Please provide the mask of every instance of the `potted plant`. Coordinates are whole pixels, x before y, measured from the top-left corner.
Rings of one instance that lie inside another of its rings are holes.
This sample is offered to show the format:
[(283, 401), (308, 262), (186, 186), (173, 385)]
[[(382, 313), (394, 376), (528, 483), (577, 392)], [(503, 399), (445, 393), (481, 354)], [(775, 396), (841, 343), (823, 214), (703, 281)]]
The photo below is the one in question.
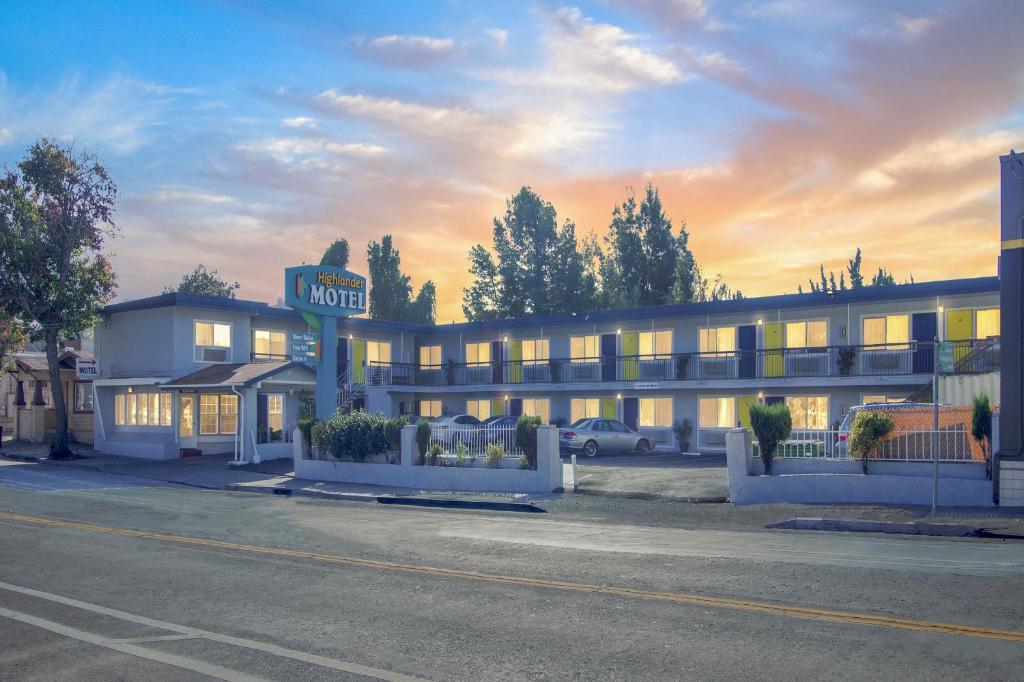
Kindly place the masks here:
[(682, 381), (687, 378), (687, 370), (690, 358), (688, 355), (677, 356), (675, 365), (676, 377), (675, 375), (676, 380)]
[(688, 418), (674, 421), (672, 428), (675, 435), (677, 444), (680, 452), (688, 452), (690, 438), (692, 434), (692, 421)]
[(856, 348), (852, 346), (844, 346), (839, 348), (838, 355), (838, 363), (840, 375), (845, 376), (850, 376), (856, 354)]
[(772, 457), (779, 443), (789, 438), (792, 426), (792, 420), (789, 407), (782, 403), (769, 405), (755, 402), (750, 405), (749, 415), (752, 429), (758, 441), (759, 451), (764, 464), (766, 476), (771, 474)]
[(444, 369), (447, 385), (455, 385), (456, 369), (456, 362), (450, 358), (445, 363)]
[(562, 366), (560, 361), (555, 359), (549, 359), (548, 363), (550, 375), (550, 379), (552, 383), (561, 383), (561, 372)]

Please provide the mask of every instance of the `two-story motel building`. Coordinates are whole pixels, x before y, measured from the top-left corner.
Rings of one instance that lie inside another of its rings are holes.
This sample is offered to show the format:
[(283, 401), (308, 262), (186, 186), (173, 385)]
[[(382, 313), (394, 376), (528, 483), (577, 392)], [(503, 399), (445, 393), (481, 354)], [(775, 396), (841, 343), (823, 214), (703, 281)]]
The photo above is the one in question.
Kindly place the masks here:
[[(423, 417), (467, 413), (482, 419), (498, 414), (530, 414), (566, 424), (582, 417), (609, 416), (651, 433), (656, 443), (670, 443), (672, 422), (689, 418), (695, 430), (689, 448), (703, 452), (723, 449), (725, 430), (748, 423), (748, 407), (752, 401), (785, 402), (792, 411), (795, 428), (828, 429), (853, 406), (871, 401), (901, 401), (931, 382), (934, 338), (954, 341), (958, 372), (986, 371), (998, 362), (999, 280), (989, 277), (842, 291), (833, 295), (811, 293), (550, 316), (429, 326), (356, 318), (338, 320), (339, 406)], [(109, 306), (94, 333), (100, 376), (95, 382), (95, 447), (102, 452), (156, 458), (202, 453), (234, 452), (241, 458), (287, 456), (300, 401), (313, 389), (319, 337), (296, 311), (259, 302), (171, 293)]]

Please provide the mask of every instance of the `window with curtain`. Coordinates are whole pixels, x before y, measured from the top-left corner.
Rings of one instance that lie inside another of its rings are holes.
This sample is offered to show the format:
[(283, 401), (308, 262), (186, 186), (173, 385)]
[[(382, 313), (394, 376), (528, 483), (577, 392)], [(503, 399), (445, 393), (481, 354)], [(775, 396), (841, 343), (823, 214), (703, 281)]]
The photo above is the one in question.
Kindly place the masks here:
[(391, 364), (391, 343), (383, 341), (366, 341), (366, 361), (368, 365), (373, 364)]
[(598, 362), (600, 358), (600, 337), (597, 335), (584, 335), (570, 337), (570, 359), (574, 362)]
[(672, 330), (665, 330), (663, 331), (640, 332), (638, 340), (639, 354), (644, 359), (666, 358), (670, 357), (672, 352)]
[(550, 400), (546, 398), (522, 398), (522, 414), (528, 416), (535, 416), (540, 418), (545, 425), (550, 421)]
[(909, 316), (905, 314), (863, 318), (863, 345), (888, 345), (895, 349), (907, 347), (909, 340)]
[(549, 339), (524, 339), (522, 342), (522, 359), (524, 364), (539, 364), (546, 363), (549, 358)]
[(997, 307), (992, 309), (980, 309), (976, 311), (975, 331), (975, 337), (979, 339), (985, 339), (1000, 335), (1000, 311)]
[(467, 408), (466, 413), (473, 416), (482, 421), (490, 417), (492, 404), (490, 399), (478, 399), (476, 400), (467, 400)]
[(438, 345), (431, 346), (421, 346), (419, 350), (419, 367), (422, 369), (438, 369), (441, 365), (442, 346)]
[(699, 400), (699, 426), (703, 428), (733, 428), (737, 426), (735, 401), (734, 397), (704, 397)]
[(816, 348), (822, 348), (828, 345), (827, 336), (827, 321), (823, 320), (810, 321), (788, 322), (785, 325), (785, 347), (789, 349)]
[(722, 327), (701, 328), (699, 334), (699, 351), (702, 353), (730, 353), (736, 350), (736, 327), (732, 326)]
[(638, 425), (644, 427), (671, 427), (673, 419), (673, 402), (671, 397), (653, 397), (651, 398), (642, 398), (638, 399), (639, 407)]
[(126, 424), (126, 395), (122, 394), (115, 395), (115, 425), (121, 426)]
[(287, 346), (286, 333), (282, 331), (264, 330), (253, 330), (253, 352), (259, 355), (284, 356), (287, 355)]
[(94, 396), (91, 382), (74, 382), (74, 412), (93, 412), (94, 408)]
[(469, 343), (465, 344), (466, 356), (466, 363), (471, 365), (478, 364), (488, 364), (491, 360), (491, 347), (490, 342), (479, 342), (477, 343)]
[(571, 401), (571, 424), (580, 419), (587, 418), (596, 418), (600, 416), (600, 399), (596, 398), (573, 398)]
[(195, 321), (195, 345), (203, 347), (215, 347), (226, 348), (230, 347), (231, 329), (230, 324), (210, 322)]
[(786, 398), (786, 403), (791, 412), (793, 429), (825, 430), (829, 429), (828, 412), (828, 396), (791, 396)]
[(437, 417), (441, 416), (441, 400), (419, 400), (419, 416), (424, 417)]

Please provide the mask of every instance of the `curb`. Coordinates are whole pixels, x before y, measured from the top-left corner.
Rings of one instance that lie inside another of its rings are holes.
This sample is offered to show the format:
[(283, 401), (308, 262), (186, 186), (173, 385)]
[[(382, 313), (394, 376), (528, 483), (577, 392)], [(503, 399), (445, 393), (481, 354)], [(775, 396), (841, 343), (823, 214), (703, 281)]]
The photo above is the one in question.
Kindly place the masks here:
[(531, 503), (519, 502), (501, 502), (481, 500), (463, 500), (457, 499), (346, 493), (338, 493), (300, 488), (299, 489), (265, 486), (254, 486), (246, 484), (230, 484), (223, 489), (231, 491), (329, 500), (440, 508), (504, 511), (526, 513), (546, 513), (545, 510)]
[(777, 529), (824, 531), (864, 532), (945, 537), (983, 537), (986, 533), (980, 528), (966, 525), (920, 522), (891, 522), (857, 519), (796, 518), (781, 522), (766, 525), (765, 528)]
[(578, 488), (574, 494), (611, 498), (684, 503), (697, 504), (716, 504), (727, 503), (730, 499), (726, 496), (695, 496), (685, 497), (666, 495), (655, 493), (602, 491), (583, 488)]

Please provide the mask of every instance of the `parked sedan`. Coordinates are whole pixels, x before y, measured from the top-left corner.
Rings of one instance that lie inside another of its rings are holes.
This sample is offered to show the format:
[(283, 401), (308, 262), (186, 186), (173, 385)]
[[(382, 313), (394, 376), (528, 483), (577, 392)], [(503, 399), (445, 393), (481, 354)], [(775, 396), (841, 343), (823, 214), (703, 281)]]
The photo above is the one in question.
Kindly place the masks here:
[(646, 455), (651, 447), (648, 439), (619, 421), (611, 419), (596, 418), (576, 421), (572, 427), (559, 429), (560, 450), (572, 453), (580, 452), (590, 458), (600, 453), (635, 453), (639, 455)]
[(434, 438), (445, 445), (452, 446), (456, 443), (461, 442), (469, 444), (475, 440), (477, 432), (483, 428), (483, 423), (473, 415), (463, 414), (452, 416), (443, 416), (430, 419), (431, 428)]

